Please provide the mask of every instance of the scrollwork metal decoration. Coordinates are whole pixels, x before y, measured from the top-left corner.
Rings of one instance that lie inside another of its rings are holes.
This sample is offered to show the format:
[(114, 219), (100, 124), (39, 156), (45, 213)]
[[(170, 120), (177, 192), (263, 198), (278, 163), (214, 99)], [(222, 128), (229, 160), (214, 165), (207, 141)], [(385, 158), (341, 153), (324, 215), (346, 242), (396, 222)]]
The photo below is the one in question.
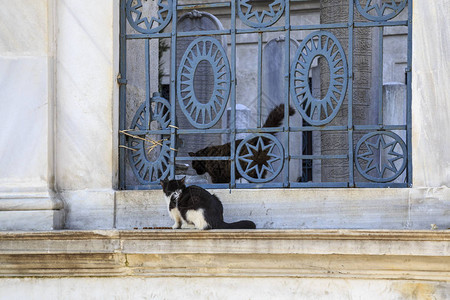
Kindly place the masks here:
[[(218, 40), (212, 37), (200, 37), (191, 42), (184, 54), (181, 60), (177, 75), (177, 98), (181, 109), (191, 124), (198, 128), (209, 128), (215, 125), (223, 114), (227, 104), (230, 91), (231, 79), (230, 67), (226, 53)], [(201, 62), (207, 62), (212, 69), (214, 78), (214, 85), (211, 97), (202, 103), (195, 94), (194, 85), (195, 74), (198, 67)]]
[(405, 169), (407, 162), (407, 149), (405, 144), (401, 137), (394, 133), (389, 131), (367, 133), (363, 136), (356, 145), (355, 154), (355, 164), (358, 171), (363, 177), (371, 181), (380, 183), (384, 183), (392, 181), (402, 174)]
[(399, 14), (405, 7), (407, 3), (407, 0), (402, 0), (399, 4), (398, 0), (383, 1), (381, 5), (377, 3), (374, 3), (374, 0), (366, 0), (365, 5), (361, 5), (361, 0), (356, 0), (356, 7), (360, 14), (369, 20), (374, 21), (386, 21), (393, 18)]
[(239, 145), (236, 151), (236, 167), (241, 176), (251, 182), (268, 182), (274, 179), (281, 171), (283, 167), (284, 150), (278, 139), (272, 135), (268, 134), (254, 134), (243, 140)]
[[(305, 38), (300, 45), (294, 58), (291, 68), (290, 88), (293, 101), (303, 118), (309, 123), (316, 126), (327, 124), (335, 117), (342, 104), (346, 94), (348, 78), (347, 62), (344, 50), (338, 40), (332, 33), (325, 31), (318, 31), (312, 33)], [(328, 64), (330, 72), (329, 86), (326, 94), (324, 98), (320, 99), (313, 96), (309, 83), (309, 72), (315, 58), (322, 57)]]
[[(162, 136), (150, 135), (137, 136), (128, 134), (128, 143), (129, 149), (128, 156), (131, 168), (136, 177), (141, 184), (148, 184), (153, 182), (157, 182), (167, 176), (169, 171), (170, 149), (170, 140)], [(168, 128), (170, 121), (170, 105), (168, 101), (156, 94), (151, 100), (151, 122), (148, 122), (147, 106), (145, 102), (139, 107), (131, 123), (131, 130), (138, 131), (146, 130), (147, 128), (156, 130)]]
[[(170, 21), (172, 17), (172, 0), (157, 0), (157, 4), (159, 8), (156, 16), (150, 16), (152, 9), (151, 5), (144, 5), (145, 2), (150, 4), (151, 0), (128, 0), (126, 4), (126, 14), (129, 24), (137, 31), (144, 34), (155, 33), (159, 32), (167, 26)], [(149, 14), (148, 17), (143, 13)]]

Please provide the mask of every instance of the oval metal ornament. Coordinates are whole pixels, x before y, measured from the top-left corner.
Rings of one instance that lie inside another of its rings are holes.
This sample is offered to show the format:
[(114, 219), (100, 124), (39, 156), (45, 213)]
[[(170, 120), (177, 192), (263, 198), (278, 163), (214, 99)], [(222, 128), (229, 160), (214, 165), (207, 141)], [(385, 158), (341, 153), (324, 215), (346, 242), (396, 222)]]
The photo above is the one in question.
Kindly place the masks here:
[[(347, 88), (348, 76), (348, 68), (345, 53), (337, 38), (332, 33), (325, 31), (317, 31), (310, 34), (303, 40), (298, 49), (291, 67), (290, 82), (291, 95), (294, 103), (304, 119), (311, 125), (318, 126), (329, 123), (337, 114), (344, 100)], [(325, 59), (328, 64), (330, 72), (329, 85), (327, 92), (324, 98), (320, 99), (313, 96), (309, 83), (309, 72), (316, 57), (321, 57)]]
[(251, 182), (256, 182), (260, 183), (264, 182), (268, 182), (274, 179), (282, 170), (284, 161), (284, 151), (282, 145), (274, 135), (264, 134), (254, 134), (241, 141), (236, 151), (236, 167), (241, 176)]
[[(148, 184), (156, 182), (167, 177), (169, 172), (170, 154), (170, 139), (161, 137), (159, 138), (152, 137), (151, 139), (147, 134), (142, 136), (132, 136), (128, 138), (128, 157), (131, 168), (138, 181), (142, 184)], [(156, 122), (160, 128), (156, 129), (167, 129), (170, 122), (170, 105), (168, 101), (161, 97), (157, 96), (152, 98), (151, 104), (152, 116), (150, 124)], [(145, 101), (138, 109), (131, 123), (131, 130), (145, 130), (149, 127), (148, 120), (148, 116)]]
[(127, 19), (130, 25), (137, 31), (144, 34), (155, 33), (159, 32), (167, 26), (170, 21), (172, 17), (172, 0), (157, 0), (158, 10), (156, 16), (148, 17), (143, 14), (148, 13), (152, 11), (149, 0), (149, 6), (145, 7), (142, 2), (142, 0), (128, 0), (126, 4), (126, 13)]
[[(407, 3), (407, 0), (402, 0), (399, 4), (397, 0), (383, 1), (382, 4), (375, 3), (375, 0), (366, 0), (365, 5), (361, 5), (361, 0), (356, 0), (356, 7), (360, 14), (369, 20), (374, 21), (386, 21), (393, 18), (399, 14), (405, 7)], [(388, 11), (388, 13), (385, 12)]]
[[(226, 107), (230, 91), (231, 74), (228, 59), (225, 51), (220, 43), (217, 39), (210, 37), (200, 37), (191, 42), (184, 54), (181, 60), (177, 75), (177, 98), (181, 109), (191, 124), (196, 127), (204, 129), (214, 126), (220, 119)], [(214, 83), (211, 97), (204, 103), (200, 102), (195, 93), (194, 88), (194, 79), (197, 68), (201, 62), (208, 62), (213, 71)]]
[(389, 131), (383, 131), (381, 132), (374, 132), (364, 135), (358, 142), (355, 149), (355, 164), (358, 171), (363, 177), (371, 181), (382, 183), (393, 181), (402, 174), (406, 167), (407, 161), (407, 149), (405, 144), (401, 137), (394, 133)]
[[(250, 2), (250, 0), (238, 0), (238, 14), (240, 19), (247, 25), (254, 28), (262, 28), (270, 26), (277, 22), (283, 13), (285, 8), (285, 0), (275, 0), (267, 6), (267, 10), (260, 11), (256, 10), (254, 6)], [(264, 21), (266, 18), (270, 18), (268, 20)]]

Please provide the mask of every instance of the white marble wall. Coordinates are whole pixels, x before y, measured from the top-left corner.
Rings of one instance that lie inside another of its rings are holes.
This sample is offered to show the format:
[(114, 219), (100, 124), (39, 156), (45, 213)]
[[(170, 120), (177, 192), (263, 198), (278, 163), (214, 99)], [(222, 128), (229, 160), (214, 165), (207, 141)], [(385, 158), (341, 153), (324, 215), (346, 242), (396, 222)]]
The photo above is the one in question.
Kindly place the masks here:
[(53, 144), (54, 96), (54, 59), (53, 36), (53, 1), (20, 0), (12, 2), (1, 0), (0, 8), (0, 124), (0, 229), (54, 229), (62, 226), (62, 204), (52, 192), (54, 180), (53, 164), (54, 160)]
[(258, 299), (282, 300), (287, 299), (307, 300), (312, 299), (318, 300), (355, 299), (393, 300), (412, 299), (433, 299), (442, 300), (447, 299), (450, 283), (432, 281), (426, 282), (415, 282), (404, 280), (378, 280), (374, 281), (351, 279), (282, 278), (147, 278), (97, 278), (9, 279), (0, 281), (0, 288), (3, 292), (0, 296), (1, 300), (12, 299), (42, 299), (43, 294), (48, 299), (146, 299)]

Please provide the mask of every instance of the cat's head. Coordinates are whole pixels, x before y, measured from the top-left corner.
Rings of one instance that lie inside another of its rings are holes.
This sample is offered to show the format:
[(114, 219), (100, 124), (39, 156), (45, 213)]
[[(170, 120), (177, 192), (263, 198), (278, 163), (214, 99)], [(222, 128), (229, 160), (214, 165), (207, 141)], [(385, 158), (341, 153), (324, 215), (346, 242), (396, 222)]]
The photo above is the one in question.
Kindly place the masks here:
[(174, 192), (178, 190), (183, 189), (187, 186), (185, 186), (185, 181), (186, 177), (181, 178), (183, 179), (175, 180), (170, 180), (164, 179), (166, 180), (161, 180), (160, 183), (162, 187), (164, 193), (168, 196)]
[[(197, 160), (193, 160), (191, 166), (192, 164), (192, 167), (196, 172), (198, 175), (202, 175), (206, 173), (206, 170), (205, 161)], [(199, 151), (195, 153), (193, 152), (189, 152), (189, 154), (191, 157), (200, 156), (205, 156)]]

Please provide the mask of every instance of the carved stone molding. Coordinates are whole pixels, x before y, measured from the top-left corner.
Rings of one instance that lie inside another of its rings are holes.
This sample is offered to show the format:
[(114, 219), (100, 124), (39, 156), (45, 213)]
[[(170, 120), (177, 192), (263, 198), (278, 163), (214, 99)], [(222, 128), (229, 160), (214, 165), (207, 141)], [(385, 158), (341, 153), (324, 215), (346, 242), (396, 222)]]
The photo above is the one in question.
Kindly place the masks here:
[(42, 190), (30, 191), (0, 192), (0, 230), (51, 230), (63, 228), (65, 215), (64, 204), (52, 190)]
[(104, 231), (5, 232), (0, 233), (0, 277), (25, 277), (34, 276), (41, 277), (116, 276), (181, 277), (292, 277), (380, 279), (450, 280), (450, 231), (397, 231), (355, 230), (257, 230), (253, 231), (235, 230), (194, 231), (190, 230), (143, 230), (125, 231), (110, 230)]

